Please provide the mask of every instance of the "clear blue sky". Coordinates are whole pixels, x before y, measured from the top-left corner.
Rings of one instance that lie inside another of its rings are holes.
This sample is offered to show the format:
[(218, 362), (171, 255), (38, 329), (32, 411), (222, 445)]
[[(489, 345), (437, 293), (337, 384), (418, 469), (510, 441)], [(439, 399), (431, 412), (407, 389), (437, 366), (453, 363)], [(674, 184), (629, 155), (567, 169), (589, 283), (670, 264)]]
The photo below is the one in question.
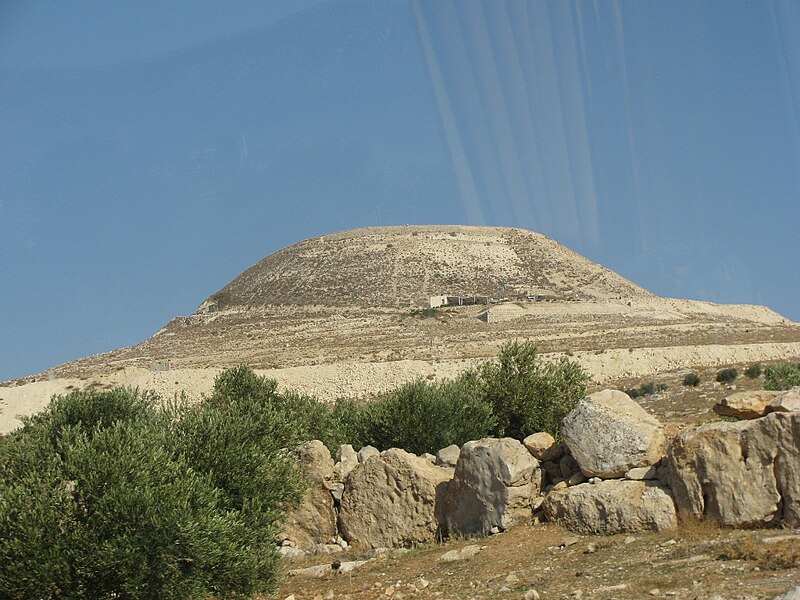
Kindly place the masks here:
[(800, 321), (800, 4), (795, 2), (707, 1), (514, 2), (457, 0), (406, 2), (401, 0), (185, 2), (143, 0), (124, 2), (4, 0), (0, 12), (0, 380), (30, 374), (72, 359), (141, 342), (177, 315), (191, 314), (200, 302), (260, 258), (298, 240), (336, 230), (382, 224), (455, 223), (517, 226), (539, 231), (661, 295), (765, 305)]

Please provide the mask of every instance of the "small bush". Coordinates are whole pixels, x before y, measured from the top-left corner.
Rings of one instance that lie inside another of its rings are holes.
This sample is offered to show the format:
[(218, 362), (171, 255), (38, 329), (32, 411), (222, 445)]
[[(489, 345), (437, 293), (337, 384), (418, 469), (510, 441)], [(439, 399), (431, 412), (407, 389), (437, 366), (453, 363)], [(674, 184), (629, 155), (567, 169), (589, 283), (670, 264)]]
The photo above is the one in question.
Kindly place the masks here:
[(640, 391), (640, 395), (644, 396), (646, 395), (650, 395), (656, 392), (656, 386), (654, 382), (649, 382), (641, 385), (639, 389)]
[(503, 347), (497, 360), (484, 363), (478, 371), (486, 401), (490, 404), (497, 419), (496, 435), (522, 439), (529, 434), (542, 431), (547, 432), (559, 439), (562, 420), (585, 394), (589, 376), (579, 364), (564, 357), (557, 361), (545, 363), (538, 358), (536, 345), (531, 342), (520, 343), (512, 342)]
[(694, 372), (691, 372), (686, 375), (683, 380), (683, 385), (686, 386), (695, 387), (700, 384), (701, 380), (698, 374)]
[(800, 386), (800, 364), (794, 364), (785, 362), (773, 365), (768, 367), (765, 372), (765, 378), (764, 389), (769, 390), (788, 390), (795, 386)]
[(630, 398), (635, 399), (641, 396), (642, 395), (639, 389), (637, 388), (632, 388), (625, 391), (625, 392)]
[(747, 367), (744, 372), (745, 376), (750, 379), (756, 379), (762, 375), (762, 365), (758, 362)]
[(716, 377), (716, 381), (720, 383), (729, 383), (734, 381), (738, 377), (738, 373), (737, 369), (733, 368), (727, 368), (721, 370), (717, 372)]
[(431, 318), (436, 317), (438, 313), (436, 308), (430, 307), (429, 308), (419, 309), (413, 309), (409, 312), (409, 316), (421, 318)]

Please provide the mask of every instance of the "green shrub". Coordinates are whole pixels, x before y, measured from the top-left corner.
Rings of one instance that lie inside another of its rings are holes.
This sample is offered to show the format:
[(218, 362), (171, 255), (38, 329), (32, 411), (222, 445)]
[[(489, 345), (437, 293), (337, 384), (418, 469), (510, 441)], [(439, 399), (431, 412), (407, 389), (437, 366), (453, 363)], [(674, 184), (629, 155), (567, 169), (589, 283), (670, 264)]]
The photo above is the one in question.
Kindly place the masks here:
[(795, 386), (800, 386), (800, 364), (795, 364), (784, 362), (767, 367), (765, 374), (764, 390), (787, 390)]
[(625, 391), (625, 392), (630, 398), (635, 399), (641, 396), (642, 395), (639, 389), (637, 388), (632, 388)]
[(246, 598), (275, 589), (278, 565), (276, 523), (303, 491), (303, 482), (281, 448), (298, 439), (298, 426), (277, 408), (268, 383), (242, 370), (222, 373), (211, 397), (192, 407), (178, 400), (161, 409), (156, 396), (126, 389), (102, 393), (75, 393), (54, 399), (46, 411), (26, 421), (22, 428), (0, 439), (0, 588), (0, 598), (101, 598), (191, 598), (214, 597)]
[(432, 307), (421, 309), (413, 309), (409, 312), (409, 316), (421, 318), (429, 318), (436, 317), (438, 313), (437, 309)]
[(693, 372), (686, 375), (683, 380), (683, 385), (686, 386), (696, 387), (700, 384), (701, 380), (698, 374)]
[(745, 376), (751, 379), (754, 379), (760, 377), (762, 373), (762, 365), (758, 362), (747, 367), (744, 372)]
[(643, 396), (650, 395), (656, 392), (656, 384), (653, 382), (649, 382), (641, 385), (639, 389), (641, 395)]
[(482, 398), (479, 386), (474, 374), (468, 373), (454, 380), (437, 383), (429, 383), (421, 379), (407, 384), (362, 407), (359, 417), (364, 437), (359, 441), (359, 445), (369, 444), (381, 449), (398, 447), (414, 453), (433, 452), (452, 444), (461, 445), (467, 441), (487, 436), (492, 433), (495, 420), (492, 414), (492, 407)]
[(716, 377), (716, 381), (720, 383), (729, 383), (734, 381), (738, 377), (738, 373), (737, 369), (733, 368), (727, 368), (721, 370), (717, 372)]
[(585, 394), (588, 375), (579, 364), (564, 357), (554, 362), (543, 362), (538, 357), (536, 345), (531, 342), (512, 342), (503, 347), (497, 360), (484, 363), (478, 371), (485, 400), (492, 406), (497, 422), (494, 434), (522, 439), (533, 432), (545, 431), (559, 439), (561, 421)]
[[(280, 427), (279, 438), (283, 440), (284, 446), (291, 446), (313, 439), (321, 439), (329, 448), (344, 441), (329, 406), (314, 397), (290, 391), (278, 393), (276, 381), (255, 374), (248, 366), (238, 366), (224, 371), (216, 378), (214, 388), (210, 397), (204, 398), (202, 405), (208, 409), (239, 410), (252, 413), (251, 418), (255, 426), (266, 412), (270, 414), (268, 421), (271, 427)], [(273, 431), (261, 431), (259, 435), (277, 435)]]

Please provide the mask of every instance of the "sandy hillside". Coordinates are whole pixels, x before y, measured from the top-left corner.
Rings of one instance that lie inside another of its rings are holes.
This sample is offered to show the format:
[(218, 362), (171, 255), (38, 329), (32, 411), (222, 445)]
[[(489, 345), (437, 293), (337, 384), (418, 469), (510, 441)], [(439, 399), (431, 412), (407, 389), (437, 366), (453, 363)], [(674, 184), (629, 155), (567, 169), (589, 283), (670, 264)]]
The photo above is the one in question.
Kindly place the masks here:
[[(663, 299), (538, 233), (510, 228), (447, 226), (411, 226), (350, 230), (303, 241), (264, 258), (200, 304), (195, 314), (177, 317), (142, 344), (66, 363), (45, 372), (0, 385), (0, 432), (17, 426), (18, 417), (42, 409), (53, 394), (81, 389), (128, 385), (155, 389), (165, 396), (184, 390), (191, 398), (209, 390), (219, 369), (244, 363), (278, 380), (281, 385), (328, 399), (343, 396), (366, 398), (416, 377), (445, 378), (495, 355), (509, 339), (535, 340), (541, 352), (554, 356), (569, 354), (586, 366), (597, 383), (671, 370), (745, 362), (798, 359), (800, 327), (765, 307)], [(425, 311), (433, 294), (461, 298), (464, 304)]]

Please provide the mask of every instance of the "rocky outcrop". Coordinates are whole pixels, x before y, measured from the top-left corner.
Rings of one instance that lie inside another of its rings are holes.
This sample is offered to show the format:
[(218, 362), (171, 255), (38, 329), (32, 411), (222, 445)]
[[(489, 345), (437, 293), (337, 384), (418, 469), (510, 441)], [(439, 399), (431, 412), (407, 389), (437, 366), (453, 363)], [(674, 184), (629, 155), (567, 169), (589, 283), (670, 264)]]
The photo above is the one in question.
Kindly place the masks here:
[(462, 446), (453, 479), (446, 487), (442, 501), (437, 507), (437, 514), (449, 534), (487, 534), (496, 528), (502, 530), (507, 529), (515, 523), (528, 521), (531, 516), (531, 498), (540, 492), (542, 477), (538, 462), (519, 441), (509, 438), (487, 438), (469, 442)]
[(354, 467), (345, 480), (339, 515), (339, 525), (342, 536), (350, 543), (360, 547), (374, 548), (381, 547), (405, 547), (434, 542), (437, 538), (439, 527), (435, 512), (436, 501), (442, 485), (453, 477), (453, 470), (433, 465), (427, 460), (398, 449), (391, 449)]
[(617, 480), (608, 480), (594, 484), (586, 483), (549, 493), (541, 506), (548, 519), (559, 523), (573, 531), (589, 534), (614, 534), (626, 532), (649, 531), (659, 531), (676, 528), (677, 524), (675, 507), (669, 490), (652, 482)]
[(334, 464), (329, 451), (322, 442), (316, 440), (303, 444), (294, 452), (305, 475), (311, 482), (299, 506), (287, 514), (283, 530), (283, 540), (297, 549), (309, 550), (320, 544), (325, 544), (337, 536), (336, 516), (333, 499), (330, 490), (334, 477)]
[(713, 423), (682, 432), (671, 443), (668, 452), (671, 486), (679, 514), (699, 518), (709, 518), (729, 526), (740, 527), (756, 527), (783, 523), (795, 527), (800, 525), (800, 412), (776, 412), (752, 421)]
[(753, 419), (761, 417), (767, 414), (770, 403), (780, 392), (760, 390), (753, 390), (751, 391), (737, 392), (722, 399), (716, 404), (713, 407), (714, 412), (722, 416), (726, 416), (744, 419)]
[(624, 393), (617, 390), (605, 390), (590, 395), (581, 400), (563, 421), (562, 432), (566, 444), (584, 474), (588, 477), (614, 478), (621, 477), (632, 468), (656, 464), (664, 456), (665, 438), (661, 424)]

